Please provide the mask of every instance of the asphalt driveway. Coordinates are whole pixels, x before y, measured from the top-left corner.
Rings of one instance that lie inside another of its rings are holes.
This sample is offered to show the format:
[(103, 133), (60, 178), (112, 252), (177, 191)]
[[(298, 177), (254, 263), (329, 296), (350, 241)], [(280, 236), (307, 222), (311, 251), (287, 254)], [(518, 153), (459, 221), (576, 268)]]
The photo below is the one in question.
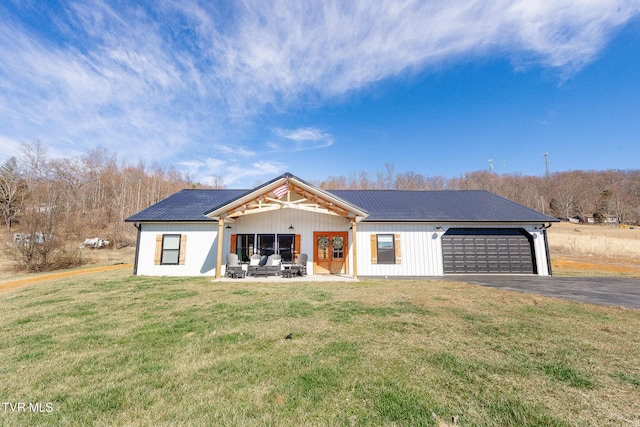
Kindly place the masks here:
[(593, 304), (623, 307), (633, 309), (640, 310), (640, 279), (615, 278), (611, 277), (586, 277), (582, 278), (574, 277), (546, 276), (473, 275), (447, 275), (444, 279), (501, 289), (540, 295)]

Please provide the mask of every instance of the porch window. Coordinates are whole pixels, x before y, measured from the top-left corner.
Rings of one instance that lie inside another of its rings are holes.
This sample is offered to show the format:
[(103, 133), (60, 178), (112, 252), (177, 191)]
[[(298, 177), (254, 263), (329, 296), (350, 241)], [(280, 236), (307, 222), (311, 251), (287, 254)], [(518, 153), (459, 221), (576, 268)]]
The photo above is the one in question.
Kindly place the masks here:
[(181, 240), (181, 234), (164, 234), (162, 241), (162, 251), (161, 264), (175, 265), (179, 265), (180, 244)]
[(377, 264), (395, 264), (394, 234), (377, 234)]
[(238, 255), (240, 262), (249, 262), (251, 255), (255, 253), (254, 250), (254, 246), (255, 234), (237, 234), (236, 241), (236, 254)]
[(230, 252), (237, 254), (241, 262), (249, 262), (251, 255), (256, 254), (267, 256), (276, 253), (280, 254), (283, 262), (292, 262), (296, 261), (299, 254), (300, 240), (300, 235), (292, 234), (232, 234), (230, 238)]
[(257, 253), (264, 256), (268, 256), (275, 253), (275, 234), (257, 234)]
[(277, 251), (280, 255), (283, 262), (294, 262), (295, 242), (295, 234), (279, 234), (277, 237)]

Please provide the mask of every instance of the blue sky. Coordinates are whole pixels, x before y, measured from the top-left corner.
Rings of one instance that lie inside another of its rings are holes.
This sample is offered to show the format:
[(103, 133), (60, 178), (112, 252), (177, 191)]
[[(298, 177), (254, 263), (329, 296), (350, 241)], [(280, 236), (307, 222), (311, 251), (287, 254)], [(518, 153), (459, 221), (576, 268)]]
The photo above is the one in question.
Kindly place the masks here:
[(488, 168), (490, 158), (497, 173), (545, 174), (543, 153), (548, 151), (551, 172), (582, 169), (638, 169), (640, 163), (640, 0), (470, 1), (250, 1), (43, 1), (5, 0), (0, 7), (0, 161), (20, 153), (20, 142), (42, 141), (52, 158), (82, 155), (94, 147), (103, 147), (134, 165), (140, 160), (175, 167), (203, 184), (220, 175), (228, 188), (247, 188), (288, 171), (308, 181), (366, 170), (373, 176), (391, 162), (397, 171), (452, 177)]

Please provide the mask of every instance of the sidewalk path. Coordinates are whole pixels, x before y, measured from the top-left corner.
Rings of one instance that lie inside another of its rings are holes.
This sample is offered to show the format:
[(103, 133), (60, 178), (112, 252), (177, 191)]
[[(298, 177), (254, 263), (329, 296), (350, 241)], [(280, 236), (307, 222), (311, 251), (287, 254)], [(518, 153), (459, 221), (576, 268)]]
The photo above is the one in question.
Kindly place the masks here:
[(0, 293), (3, 293), (40, 283), (47, 281), (87, 274), (102, 272), (127, 268), (133, 269), (133, 264), (129, 263), (130, 264), (119, 264), (93, 267), (75, 270), (61, 271), (50, 273), (26, 277), (20, 279), (0, 282)]

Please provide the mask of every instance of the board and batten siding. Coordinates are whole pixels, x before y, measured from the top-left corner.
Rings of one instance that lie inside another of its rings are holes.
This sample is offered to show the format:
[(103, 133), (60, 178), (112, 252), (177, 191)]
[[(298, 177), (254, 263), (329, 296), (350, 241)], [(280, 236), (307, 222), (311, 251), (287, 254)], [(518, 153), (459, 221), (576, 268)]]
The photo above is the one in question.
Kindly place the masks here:
[[(215, 256), (217, 240), (217, 223), (212, 221), (211, 223), (141, 223), (142, 228), (139, 234), (139, 252), (137, 270), (137, 275), (148, 276), (198, 276), (202, 275), (211, 276), (215, 275)], [(181, 249), (181, 265), (166, 265), (156, 264), (157, 237), (165, 234), (180, 234), (185, 245)]]
[[(443, 224), (423, 223), (373, 223), (362, 222), (357, 225), (358, 265), (358, 276), (394, 277), (407, 276), (443, 276), (442, 236), (450, 228), (521, 228), (528, 232), (533, 238), (533, 248), (538, 275), (549, 275), (547, 260), (547, 253), (544, 238), (544, 232), (539, 226), (524, 224), (511, 224), (507, 226), (503, 223), (486, 224), (470, 223)], [(396, 264), (372, 264), (372, 237), (377, 234), (394, 234), (399, 236), (400, 251), (402, 255), (401, 262)], [(439, 231), (436, 226), (442, 227)]]
[[(140, 233), (140, 249), (136, 274), (144, 276), (215, 276), (217, 256), (217, 245), (218, 225), (216, 220), (209, 223), (143, 223)], [(307, 270), (313, 271), (314, 244), (313, 239), (313, 231), (349, 231), (350, 222), (341, 217), (292, 209), (282, 209), (276, 211), (247, 215), (239, 218), (236, 222), (227, 224), (232, 228), (225, 228), (223, 232), (222, 274), (224, 274), (224, 265), (226, 261), (226, 255), (230, 252), (231, 236), (238, 234), (294, 234), (299, 236), (300, 246), (298, 253), (306, 253), (309, 258)], [(155, 263), (158, 236), (164, 234), (178, 234), (185, 236), (184, 259), (184, 265), (163, 265)], [(348, 258), (349, 270), (351, 272), (351, 262)], [(288, 228), (293, 225), (293, 230)]]
[[(440, 238), (444, 231), (436, 230), (435, 225), (427, 223), (372, 223), (362, 222), (357, 225), (358, 269), (358, 276), (435, 276), (442, 275), (442, 255)], [(372, 264), (372, 236), (377, 234), (391, 234), (398, 235), (401, 257), (400, 263), (394, 264)]]
[[(421, 223), (369, 223), (365, 221), (357, 224), (357, 248), (358, 276), (443, 276), (442, 235), (451, 227), (476, 228), (494, 228), (507, 227), (504, 223), (485, 224), (469, 223), (445, 224)], [(143, 223), (139, 236), (139, 255), (136, 274), (151, 276), (215, 276), (218, 226), (216, 220), (209, 223)], [(224, 229), (223, 248), (223, 275), (226, 255), (230, 252), (231, 234), (295, 234), (300, 236), (300, 253), (306, 253), (309, 258), (307, 271), (313, 272), (314, 243), (312, 234), (317, 231), (347, 231), (349, 238), (349, 250), (347, 256), (347, 274), (353, 274), (353, 235), (350, 221), (341, 217), (293, 209), (281, 209), (276, 211), (243, 216), (231, 224), (231, 229)], [(155, 265), (157, 235), (178, 234), (187, 236), (184, 251), (184, 265)], [(395, 264), (372, 264), (371, 236), (377, 234), (393, 234), (398, 236), (402, 262)], [(532, 235), (534, 254), (538, 275), (549, 275), (547, 256), (543, 230), (538, 225), (510, 224), (508, 228), (522, 228)], [(442, 227), (439, 231), (437, 225)]]

